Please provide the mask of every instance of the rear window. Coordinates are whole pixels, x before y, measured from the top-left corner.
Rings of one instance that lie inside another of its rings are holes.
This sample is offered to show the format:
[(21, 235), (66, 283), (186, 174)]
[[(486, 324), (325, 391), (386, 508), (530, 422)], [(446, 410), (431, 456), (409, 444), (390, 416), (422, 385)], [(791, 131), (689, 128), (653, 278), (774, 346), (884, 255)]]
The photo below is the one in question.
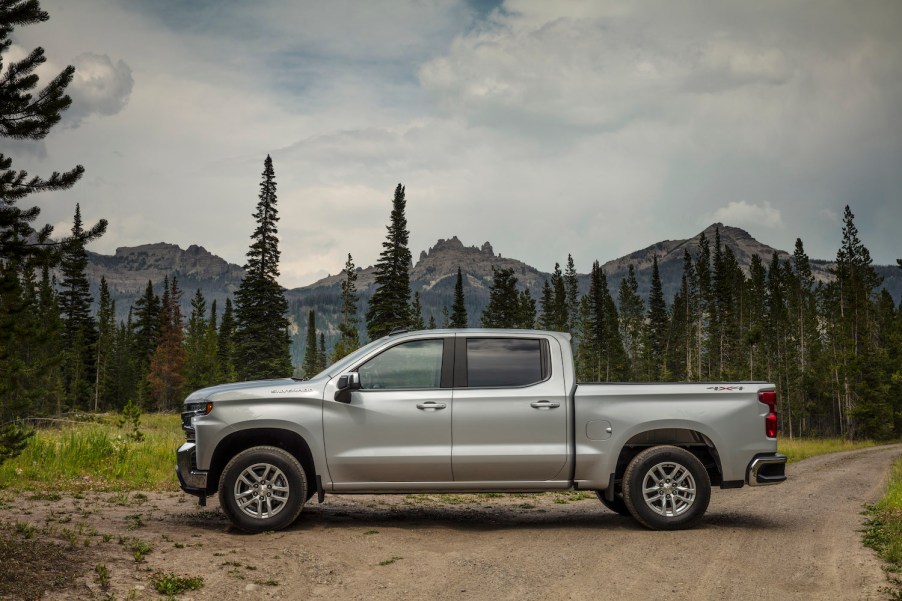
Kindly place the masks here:
[(542, 341), (535, 339), (503, 338), (467, 338), (467, 387), (506, 387), (525, 386), (540, 382), (546, 378), (547, 370)]

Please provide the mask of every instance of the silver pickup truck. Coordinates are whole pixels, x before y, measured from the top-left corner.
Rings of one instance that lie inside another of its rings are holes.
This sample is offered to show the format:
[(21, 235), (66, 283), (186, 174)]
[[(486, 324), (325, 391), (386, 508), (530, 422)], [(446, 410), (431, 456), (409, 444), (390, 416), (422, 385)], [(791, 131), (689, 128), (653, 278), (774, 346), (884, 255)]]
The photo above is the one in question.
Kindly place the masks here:
[(206, 502), (206, 496), (218, 492), (221, 507), (238, 529), (251, 532), (281, 529), (291, 524), (314, 494), (321, 503), (326, 493), (528, 492), (566, 490), (595, 490), (602, 504), (653, 529), (681, 529), (697, 523), (708, 507), (712, 484), (729, 489), (783, 482), (786, 457), (776, 453), (777, 418), (775, 385), (758, 382), (670, 384), (577, 384), (569, 335), (545, 331), (468, 329), (401, 332), (373, 341), (309, 380), (285, 379), (220, 385), (193, 392), (186, 400), (181, 422), (189, 440), (177, 450), (177, 472), (182, 489)]

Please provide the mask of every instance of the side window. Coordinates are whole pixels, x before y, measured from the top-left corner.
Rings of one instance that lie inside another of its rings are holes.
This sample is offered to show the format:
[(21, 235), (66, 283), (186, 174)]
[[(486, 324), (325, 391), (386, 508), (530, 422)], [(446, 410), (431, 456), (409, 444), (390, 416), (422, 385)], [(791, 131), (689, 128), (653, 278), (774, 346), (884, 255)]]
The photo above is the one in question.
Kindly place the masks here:
[(370, 390), (387, 389), (418, 389), (439, 388), (441, 383), (442, 361), (444, 343), (442, 339), (420, 340), (400, 344), (390, 348), (362, 365), (358, 369), (362, 389)]
[(505, 338), (467, 338), (467, 387), (509, 387), (524, 386), (540, 382), (545, 379), (547, 371), (541, 341), (533, 339)]

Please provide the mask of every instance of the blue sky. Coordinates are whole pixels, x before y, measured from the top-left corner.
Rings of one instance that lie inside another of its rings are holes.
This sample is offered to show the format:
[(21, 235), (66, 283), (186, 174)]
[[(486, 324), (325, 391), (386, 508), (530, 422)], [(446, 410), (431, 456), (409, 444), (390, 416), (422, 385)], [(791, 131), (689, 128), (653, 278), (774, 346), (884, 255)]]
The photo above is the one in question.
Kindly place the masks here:
[(896, 26), (902, 22), (902, 3), (892, 0), (862, 3), (768, 0), (753, 3), (556, 1), (460, 2), (431, 0), (355, 2), (42, 0), (51, 21), (16, 31), (9, 59), (42, 45), (48, 53), (47, 78), (69, 63), (77, 67), (71, 111), (44, 142), (10, 144), (15, 166), (43, 175), (84, 163), (86, 176), (74, 189), (39, 198), (43, 218), (66, 232), (77, 201), (86, 220), (109, 219), (109, 233), (91, 249), (112, 254), (116, 247), (161, 241), (200, 245), (234, 263), (244, 263), (264, 157), (272, 154), (279, 188), (282, 284), (297, 287), (340, 270), (349, 251), (363, 267), (378, 259), (396, 183), (406, 184), (413, 255), (455, 234), (467, 245), (491, 241), (496, 251), (548, 270), (572, 252), (578, 271), (588, 271), (593, 260), (606, 261), (661, 240), (691, 237), (715, 220), (743, 228), (761, 241), (789, 251), (800, 236), (812, 258), (832, 258), (839, 247), (842, 207), (850, 203), (862, 238), (877, 263), (889, 264), (902, 255), (902, 47)]

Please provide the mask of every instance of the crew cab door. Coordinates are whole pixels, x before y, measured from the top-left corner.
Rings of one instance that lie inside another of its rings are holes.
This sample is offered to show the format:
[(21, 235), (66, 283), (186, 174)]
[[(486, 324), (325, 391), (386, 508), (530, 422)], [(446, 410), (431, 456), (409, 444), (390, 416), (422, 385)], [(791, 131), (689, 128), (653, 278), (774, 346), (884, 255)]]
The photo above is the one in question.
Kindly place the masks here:
[[(451, 463), (451, 412), (450, 366), (453, 338), (448, 338), (448, 354), (444, 352), (445, 338), (402, 341), (356, 367), (362, 388), (352, 392), (349, 404), (328, 400), (324, 404), (323, 426), (328, 467), (336, 490), (360, 488), (359, 483), (426, 482), (446, 482), (452, 480)], [(445, 360), (449, 362), (443, 388), (442, 367)]]
[(563, 473), (569, 457), (567, 442), (567, 420), (568, 402), (562, 377), (552, 377), (550, 347), (547, 339), (496, 335), (484, 336), (469, 336), (460, 334), (456, 339), (452, 428), (452, 465), (455, 482), (535, 482), (567, 479), (568, 475)]

